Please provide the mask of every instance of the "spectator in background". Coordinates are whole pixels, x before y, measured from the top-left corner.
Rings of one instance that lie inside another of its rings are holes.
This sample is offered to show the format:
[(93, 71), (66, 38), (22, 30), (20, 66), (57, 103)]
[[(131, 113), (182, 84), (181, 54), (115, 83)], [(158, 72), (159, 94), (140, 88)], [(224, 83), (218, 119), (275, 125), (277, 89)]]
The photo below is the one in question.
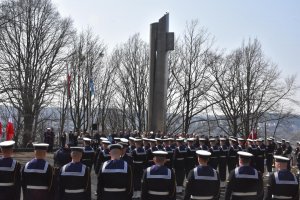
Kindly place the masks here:
[(53, 151), (54, 139), (55, 136), (53, 130), (51, 128), (47, 128), (47, 130), (44, 134), (44, 143), (49, 144), (48, 151), (48, 152), (52, 152)]
[(32, 140), (28, 140), (30, 141), (26, 144), (26, 148), (33, 148), (33, 145)]
[(60, 143), (61, 145), (59, 146), (64, 147), (65, 147), (66, 143), (66, 134), (64, 131), (60, 137)]

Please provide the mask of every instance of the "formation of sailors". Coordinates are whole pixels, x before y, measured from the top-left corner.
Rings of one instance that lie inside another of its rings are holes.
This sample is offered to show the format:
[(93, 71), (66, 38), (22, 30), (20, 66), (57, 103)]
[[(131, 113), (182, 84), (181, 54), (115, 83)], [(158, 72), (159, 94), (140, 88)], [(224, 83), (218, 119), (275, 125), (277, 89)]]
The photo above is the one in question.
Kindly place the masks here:
[[(90, 138), (83, 138), (84, 147), (63, 147), (54, 154), (54, 167), (46, 161), (46, 155), (48, 144), (34, 144), (35, 158), (30, 161), (23, 167), (16, 161), (12, 157), (14, 141), (8, 141), (0, 143), (3, 156), (0, 160), (0, 200), (20, 199), (20, 192), (22, 187), (24, 200), (46, 199), (64, 200), (91, 199), (91, 171), (93, 167), (98, 178), (97, 190), (96, 194), (98, 200), (114, 199), (127, 200), (134, 198), (140, 198), (144, 200), (176, 199), (176, 193), (182, 193), (185, 184), (184, 199), (219, 199), (221, 188), (226, 186), (225, 199), (298, 199), (298, 179), (289, 171), (292, 152), (292, 148), (288, 141), (274, 142), (274, 138), (268, 138), (266, 146), (262, 139), (224, 138), (158, 138), (154, 139), (137, 137), (121, 138), (115, 138), (111, 141), (103, 137), (97, 149), (92, 148)], [(263, 176), (265, 165), (265, 158), (269, 179), (266, 194), (263, 190)], [(294, 152), (299, 162), (300, 142)], [(272, 174), (274, 160), (276, 171)]]

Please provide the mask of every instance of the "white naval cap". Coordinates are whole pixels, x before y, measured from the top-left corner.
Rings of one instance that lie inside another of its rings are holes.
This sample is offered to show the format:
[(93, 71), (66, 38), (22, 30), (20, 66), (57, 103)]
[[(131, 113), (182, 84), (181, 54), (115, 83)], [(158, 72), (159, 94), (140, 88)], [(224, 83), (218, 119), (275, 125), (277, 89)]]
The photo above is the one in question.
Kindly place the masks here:
[(253, 154), (249, 153), (250, 152), (238, 151), (237, 154), (242, 158), (251, 159), (249, 158), (253, 157)]
[(211, 156), (211, 153), (209, 151), (201, 150), (197, 150), (196, 153), (199, 157), (203, 157), (207, 158)]
[(36, 143), (34, 144), (33, 145), (35, 150), (47, 150), (49, 145), (50, 144), (44, 143)]
[(91, 139), (87, 137), (83, 137), (83, 141), (90, 142), (91, 142), (92, 139)]
[(288, 162), (289, 160), (289, 158), (283, 156), (275, 155), (274, 156), (275, 162)]
[(169, 154), (165, 151), (158, 150), (160, 151), (153, 151), (153, 155), (156, 156), (160, 157), (164, 157)]
[(9, 141), (5, 141), (0, 143), (0, 147), (3, 148), (12, 148), (15, 143), (15, 141), (11, 140)]

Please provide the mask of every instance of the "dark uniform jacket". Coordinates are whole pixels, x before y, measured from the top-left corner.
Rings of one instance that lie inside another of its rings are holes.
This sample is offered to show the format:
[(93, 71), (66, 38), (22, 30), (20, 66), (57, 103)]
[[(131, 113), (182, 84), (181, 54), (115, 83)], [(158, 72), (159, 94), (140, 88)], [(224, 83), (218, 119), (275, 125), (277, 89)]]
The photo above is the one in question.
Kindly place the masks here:
[(94, 149), (90, 146), (85, 146), (84, 149), (82, 159), (82, 163), (84, 164), (91, 169), (94, 162), (95, 157), (95, 153)]
[(238, 167), (233, 170), (230, 174), (228, 178), (228, 182), (225, 194), (225, 200), (262, 200), (263, 198), (263, 182), (262, 178), (261, 173), (257, 171), (257, 170), (250, 166), (241, 166), (243, 167)]
[(147, 151), (146, 149), (147, 157), (147, 166), (152, 166), (154, 164), (153, 160), (153, 156), (154, 157), (152, 152), (156, 151), (159, 149), (156, 147), (150, 147)]
[(276, 199), (285, 199), (298, 200), (299, 198), (299, 193), (298, 188), (299, 190), (299, 184), (295, 175), (294, 175), (288, 170), (281, 170), (279, 171), (274, 173), (269, 176), (269, 178), (267, 186), (267, 191), (264, 199), (267, 200)]
[(20, 199), (21, 187), (21, 177), (20, 170), (21, 172), (21, 167), (20, 163), (15, 160), (11, 158), (0, 158), (0, 200), (18, 200)]
[(186, 188), (184, 198), (184, 200), (197, 199), (211, 199), (215, 200), (219, 199), (220, 193), (220, 181), (219, 176), (216, 170), (209, 166), (197, 166), (189, 172), (189, 174), (187, 178)]
[(143, 176), (142, 187), (142, 193), (141, 200), (175, 200), (176, 198), (176, 185), (175, 176), (172, 170), (164, 166), (153, 165), (152, 167), (148, 167), (145, 171)]
[(94, 167), (95, 173), (98, 174), (99, 170), (104, 162), (109, 161), (107, 160), (111, 160), (110, 159), (109, 149), (102, 149), (104, 150), (100, 150), (97, 157), (96, 158), (96, 159)]
[(71, 160), (71, 150), (68, 148), (61, 147), (61, 148), (57, 150), (54, 154), (54, 167), (56, 167), (60, 168), (66, 164), (70, 162), (71, 162), (72, 158)]
[(173, 160), (173, 150), (170, 146), (166, 146), (164, 149), (164, 152), (165, 150), (168, 154), (166, 157), (166, 161), (165, 166), (171, 169), (172, 168)]
[(123, 160), (111, 160), (105, 162), (99, 172), (98, 176), (97, 195), (97, 199), (100, 200), (131, 200), (132, 196), (132, 175), (131, 166), (127, 164), (127, 162)]
[(62, 167), (59, 178), (59, 189), (58, 187), (59, 195), (58, 200), (91, 200), (91, 183), (90, 174), (89, 170), (87, 166), (81, 163), (76, 163), (70, 162)]
[(188, 174), (190, 170), (194, 168), (195, 167), (197, 162), (196, 149), (194, 146), (189, 146), (187, 147), (186, 162), (186, 169), (187, 173), (185, 174)]
[(53, 185), (54, 179), (54, 168), (46, 161), (42, 159), (32, 159), (32, 160), (26, 163), (22, 170), (22, 179), (23, 199), (26, 200), (53, 200), (54, 198), (54, 189)]

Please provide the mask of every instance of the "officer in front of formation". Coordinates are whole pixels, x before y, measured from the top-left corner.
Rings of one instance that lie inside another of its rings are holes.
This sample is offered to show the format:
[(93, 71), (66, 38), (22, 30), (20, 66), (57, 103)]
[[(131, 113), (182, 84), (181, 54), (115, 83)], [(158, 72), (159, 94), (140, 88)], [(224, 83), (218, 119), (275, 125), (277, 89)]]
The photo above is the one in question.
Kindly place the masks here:
[(299, 200), (299, 184), (297, 179), (295, 175), (291, 173), (288, 169), (289, 158), (288, 158), (281, 156), (274, 156), (275, 160), (275, 167), (277, 171), (270, 175), (269, 178), (267, 186), (267, 191), (264, 200), (286, 199), (295, 200)]
[(58, 195), (57, 200), (91, 200), (91, 184), (90, 171), (87, 166), (81, 163), (80, 161), (82, 157), (83, 153), (83, 148), (81, 147), (71, 147), (71, 155), (72, 161), (69, 163), (63, 166), (60, 171), (58, 185)]
[(131, 166), (127, 164), (127, 162), (121, 159), (122, 149), (122, 145), (118, 144), (113, 144), (109, 146), (110, 150), (111, 160), (104, 162), (103, 166), (99, 171), (98, 177), (97, 194), (97, 200), (131, 200), (132, 196), (132, 173)]
[(0, 143), (0, 145), (1, 151), (3, 155), (0, 159), (0, 200), (20, 200), (21, 185), (20, 184), (21, 175), (20, 173), (21, 167), (20, 163), (13, 159), (12, 157), (13, 151), (13, 147), (15, 143), (14, 141), (5, 141)]
[(203, 199), (205, 199), (218, 200), (220, 195), (220, 181), (219, 176), (216, 170), (211, 167), (207, 164), (210, 156), (211, 156), (211, 153), (207, 151), (203, 150), (197, 150), (196, 153), (198, 157), (199, 166), (196, 167), (190, 171), (188, 177), (187, 176), (186, 188), (184, 198), (184, 200)]
[(55, 183), (54, 176), (54, 168), (45, 160), (47, 151), (49, 144), (43, 143), (39, 143), (37, 144), (33, 144), (35, 151), (35, 158), (30, 161), (26, 163), (22, 170), (22, 179), (21, 184), (22, 182), (23, 198), (25, 200), (54, 200), (54, 192), (55, 188), (54, 187)]
[(82, 160), (81, 162), (89, 168), (90, 171), (92, 168), (92, 166), (94, 162), (95, 156), (95, 152), (93, 148), (91, 146), (91, 139), (86, 137), (83, 138), (84, 143), (84, 147), (83, 151)]
[(166, 160), (166, 155), (167, 157), (168, 153), (164, 151), (155, 151), (153, 152), (152, 152), (154, 157), (153, 160), (155, 164), (155, 165), (152, 166), (147, 168), (144, 173), (143, 177), (142, 186), (142, 191), (141, 200), (175, 200), (176, 198), (176, 186), (175, 175), (172, 169), (167, 168), (164, 164)]
[(261, 173), (259, 172), (254, 168), (250, 166), (250, 162), (253, 157), (251, 153), (239, 151), (238, 153), (239, 157), (239, 167), (236, 168), (229, 174), (227, 186), (225, 194), (225, 200), (262, 200), (263, 198), (263, 182)]
[(272, 171), (273, 160), (273, 156), (275, 149), (275, 145), (272, 139), (273, 138), (267, 138), (267, 143), (265, 152), (266, 162), (267, 172), (268, 170), (267, 176), (269, 176), (269, 175)]

